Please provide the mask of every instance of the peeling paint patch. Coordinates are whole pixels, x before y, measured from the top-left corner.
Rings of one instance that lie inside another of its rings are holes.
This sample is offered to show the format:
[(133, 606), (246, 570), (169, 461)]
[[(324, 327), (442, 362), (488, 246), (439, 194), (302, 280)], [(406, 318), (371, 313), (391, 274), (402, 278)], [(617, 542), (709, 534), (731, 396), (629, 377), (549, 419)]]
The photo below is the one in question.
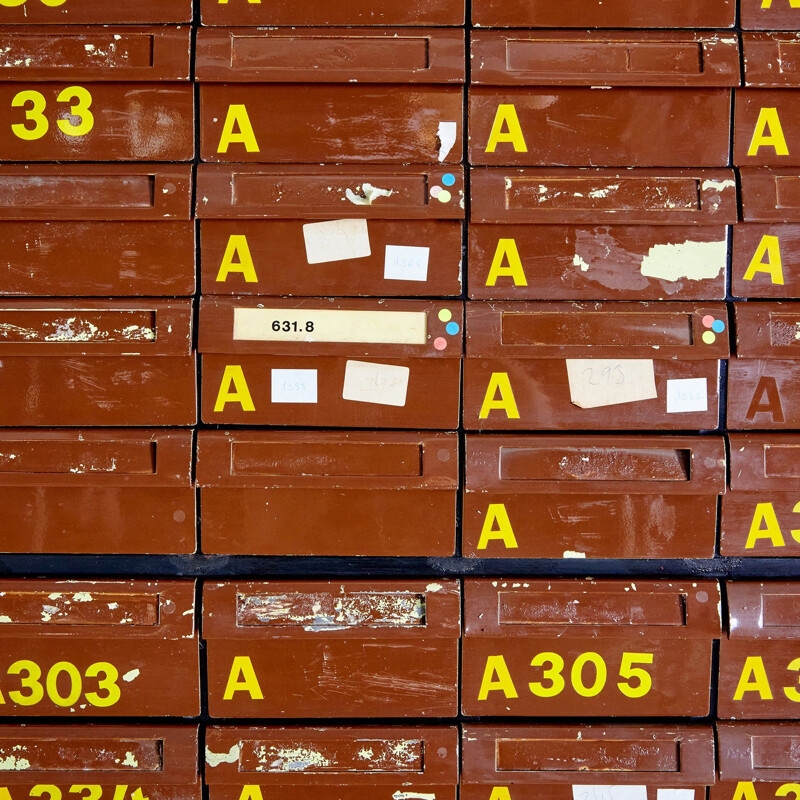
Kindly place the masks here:
[(586, 558), (586, 554), (584, 552), (567, 550), (563, 552), (563, 558), (567, 559), (568, 558)]
[(20, 771), (29, 769), (31, 765), (27, 759), (11, 755), (4, 757), (0, 757), (0, 771)]
[(206, 747), (205, 751), (206, 763), (211, 766), (214, 767), (218, 766), (223, 763), (235, 763), (239, 760), (240, 754), (240, 745), (234, 744), (227, 753), (215, 753)]
[(436, 800), (436, 793), (430, 793), (408, 792), (395, 791), (392, 796), (393, 800)]
[(710, 180), (705, 180), (701, 187), (703, 191), (710, 190), (722, 191), (727, 188), (736, 188), (736, 184), (735, 180), (726, 180), (722, 181)]
[(687, 240), (676, 244), (661, 244), (653, 246), (642, 260), (640, 267), (641, 275), (674, 282), (684, 278), (696, 281), (714, 279), (720, 275), (727, 263), (727, 241), (703, 242)]
[(371, 184), (366, 182), (361, 185), (361, 195), (357, 195), (349, 188), (346, 189), (345, 194), (346, 198), (352, 203), (356, 205), (371, 205), (377, 197), (388, 197), (393, 194), (393, 190), (388, 190), (375, 187)]
[(588, 271), (590, 265), (578, 254), (576, 253), (573, 258), (573, 265), (580, 268), (583, 272)]
[(140, 669), (136, 668), (125, 673), (122, 677), (123, 681), (127, 682), (131, 682), (137, 678), (140, 674)]

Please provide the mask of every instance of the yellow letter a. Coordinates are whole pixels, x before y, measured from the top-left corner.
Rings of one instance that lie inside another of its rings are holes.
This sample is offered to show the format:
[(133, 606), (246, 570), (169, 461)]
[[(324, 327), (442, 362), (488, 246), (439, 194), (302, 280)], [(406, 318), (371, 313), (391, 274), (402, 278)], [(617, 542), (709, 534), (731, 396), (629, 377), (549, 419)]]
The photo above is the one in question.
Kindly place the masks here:
[(263, 800), (263, 795), (259, 785), (244, 785), (240, 794), (239, 800)]
[(756, 156), (760, 147), (773, 147), (777, 155), (789, 155), (788, 147), (782, 129), (781, 123), (778, 115), (777, 108), (761, 108), (747, 155)]
[[(784, 285), (784, 278), (782, 266), (779, 237), (770, 235), (763, 235), (757, 249), (744, 275), (743, 280), (751, 281), (758, 272), (770, 274), (772, 284)], [(765, 254), (768, 258), (766, 262), (763, 261)]]
[(487, 656), (486, 664), (478, 696), (478, 700), (486, 700), (489, 691), (503, 691), (506, 698), (518, 698), (518, 694), (515, 688), (503, 656), (497, 655), (495, 656)]
[(215, 282), (225, 282), (229, 273), (243, 273), (246, 282), (258, 282), (246, 235), (230, 235), (218, 274)]
[[(745, 547), (747, 549), (752, 549), (758, 540), (769, 539), (773, 547), (784, 547), (785, 543), (772, 503), (757, 503)], [(766, 528), (760, 527), (766, 522)]]
[(214, 411), (219, 412), (224, 410), (226, 404), (235, 402), (240, 404), (243, 411), (256, 411), (241, 365), (226, 365), (221, 381), (215, 405)]
[[(507, 372), (497, 373), (493, 372), (490, 379), (479, 415), (479, 419), (486, 419), (493, 410), (504, 410), (508, 419), (519, 419), (520, 416)], [(499, 390), (500, 398), (496, 397)]]
[(511, 800), (509, 791), (508, 787), (504, 786), (493, 786), (492, 789), (489, 800)]
[(749, 781), (738, 781), (732, 800), (758, 800), (757, 794), (754, 788), (754, 784)]
[[(501, 540), (507, 549), (517, 549), (518, 545), (504, 504), (489, 504), (478, 544), (476, 549), (486, 549), (488, 541)], [(492, 528), (497, 522), (497, 529)]]
[(769, 683), (762, 658), (757, 656), (746, 657), (745, 665), (742, 670), (741, 676), (733, 697), (734, 700), (741, 700), (745, 692), (757, 691), (762, 700), (773, 700), (773, 695)]
[[(217, 151), (219, 153), (227, 153), (229, 144), (236, 143), (243, 143), (247, 152), (260, 152), (246, 107), (242, 104), (233, 104), (229, 107)], [(234, 132), (234, 125), (239, 129)]]
[(247, 691), (252, 699), (263, 700), (264, 696), (256, 676), (251, 660), (249, 656), (234, 656), (227, 684), (224, 692), (223, 699), (228, 700), (232, 699), (235, 692), (240, 691)]
[[(496, 285), (497, 278), (508, 276), (512, 278), (515, 286), (528, 286), (527, 280), (521, 262), (516, 243), (514, 239), (499, 239), (486, 282), (487, 287)], [(503, 266), (504, 257), (507, 261), (507, 265)]]
[[(496, 113), (485, 152), (494, 153), (498, 143), (508, 142), (513, 144), (515, 152), (528, 152), (527, 147), (514, 104), (499, 104)], [(508, 130), (503, 130), (504, 124)]]

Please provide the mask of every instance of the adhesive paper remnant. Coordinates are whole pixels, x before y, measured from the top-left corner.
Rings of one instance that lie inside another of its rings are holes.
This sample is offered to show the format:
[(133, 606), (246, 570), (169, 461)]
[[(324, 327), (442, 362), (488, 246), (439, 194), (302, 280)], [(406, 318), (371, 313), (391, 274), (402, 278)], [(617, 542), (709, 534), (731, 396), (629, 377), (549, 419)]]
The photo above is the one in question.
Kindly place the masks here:
[(223, 763), (234, 763), (238, 762), (240, 755), (240, 748), (239, 744), (234, 744), (227, 753), (216, 753), (211, 751), (207, 746), (205, 750), (206, 762), (209, 766), (215, 767)]
[(440, 147), (438, 157), (439, 163), (445, 160), (455, 144), (457, 136), (457, 122), (447, 121), (440, 121), (438, 126), (437, 135)]
[(381, 197), (388, 197), (393, 194), (393, 190), (387, 190), (376, 187), (366, 182), (361, 185), (361, 195), (356, 195), (349, 187), (345, 191), (345, 196), (350, 202), (356, 205), (371, 205), (376, 198)]
[(650, 248), (648, 254), (642, 259), (640, 270), (642, 275), (673, 282), (684, 278), (697, 281), (717, 278), (727, 266), (727, 244), (726, 240), (710, 242), (694, 241), (688, 240), (677, 244), (659, 244)]
[(360, 361), (348, 360), (346, 366), (342, 397), (346, 400), (401, 407), (405, 406), (410, 372), (408, 367)]
[(423, 282), (427, 280), (430, 247), (385, 245), (384, 280), (406, 280)]
[(695, 789), (677, 789), (657, 788), (657, 800), (694, 800), (695, 796)]
[(601, 785), (573, 785), (573, 800), (647, 800), (647, 788), (643, 785), (609, 785), (605, 786)]
[(566, 359), (571, 402), (580, 408), (588, 409), (657, 398), (653, 359)]
[(701, 411), (708, 411), (708, 391), (706, 378), (693, 378), (691, 379), (672, 379), (667, 381), (667, 413), (677, 413)]
[(308, 264), (315, 264), (369, 257), (371, 253), (367, 223), (366, 219), (345, 219), (304, 224), (303, 229)]
[(308, 403), (313, 404), (317, 403), (317, 369), (271, 369), (271, 403)]

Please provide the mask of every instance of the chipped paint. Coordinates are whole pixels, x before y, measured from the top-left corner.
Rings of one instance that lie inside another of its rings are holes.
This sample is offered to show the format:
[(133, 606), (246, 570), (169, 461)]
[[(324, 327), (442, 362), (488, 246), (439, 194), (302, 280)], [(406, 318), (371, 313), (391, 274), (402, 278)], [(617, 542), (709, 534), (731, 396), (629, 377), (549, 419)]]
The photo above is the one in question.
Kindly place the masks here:
[(392, 796), (393, 800), (435, 800), (437, 794), (433, 793), (405, 792), (398, 791), (394, 792)]
[(710, 280), (718, 277), (727, 265), (727, 244), (726, 240), (709, 242), (687, 240), (676, 244), (659, 244), (650, 248), (647, 255), (641, 260), (640, 273), (645, 276), (674, 282), (684, 278), (695, 281)]
[[(318, 750), (303, 746), (290, 747), (269, 748), (271, 754), (270, 771), (302, 772), (314, 768), (327, 767), (331, 766), (331, 761)], [(267, 748), (262, 747), (262, 756), (266, 757)]]
[(29, 761), (25, 758), (12, 755), (9, 755), (4, 757), (0, 757), (0, 771), (20, 771), (30, 769), (31, 765)]
[(123, 681), (127, 682), (131, 682), (137, 678), (140, 674), (140, 669), (136, 668), (125, 673), (122, 677)]
[(586, 553), (578, 551), (567, 550), (563, 552), (563, 558), (567, 559), (568, 558), (586, 558)]
[(583, 272), (588, 271), (589, 265), (580, 255), (576, 253), (573, 258), (573, 265), (580, 268)]
[(345, 194), (347, 200), (356, 205), (371, 205), (377, 197), (388, 197), (392, 195), (394, 190), (388, 190), (376, 187), (369, 183), (365, 182), (360, 186), (361, 195), (357, 195), (349, 188), (346, 189)]
[(703, 183), (701, 187), (703, 191), (710, 190), (722, 191), (728, 188), (736, 188), (736, 181), (731, 179), (720, 181), (706, 179)]
[(234, 763), (238, 762), (240, 755), (240, 744), (234, 744), (227, 753), (215, 753), (206, 746), (205, 750), (206, 763), (213, 768), (224, 763)]

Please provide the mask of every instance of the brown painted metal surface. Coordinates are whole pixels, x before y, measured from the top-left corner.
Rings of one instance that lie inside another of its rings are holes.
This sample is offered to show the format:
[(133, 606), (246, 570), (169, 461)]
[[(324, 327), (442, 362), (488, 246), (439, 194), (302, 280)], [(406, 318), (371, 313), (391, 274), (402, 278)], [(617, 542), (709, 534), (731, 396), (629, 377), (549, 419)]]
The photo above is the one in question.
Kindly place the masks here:
[(800, 328), (800, 303), (752, 302), (735, 304), (737, 358), (729, 360), (728, 383), (728, 427), (732, 429), (791, 429), (800, 426), (800, 405), (796, 399), (795, 387), (800, 376), (800, 367), (796, 359), (796, 351), (800, 346), (800, 340), (795, 337)]
[(55, 296), (188, 296), (194, 292), (194, 225), (190, 222), (45, 222), (0, 222), (0, 241), (4, 242), (0, 256), (0, 295)]
[(735, 297), (756, 298), (790, 298), (800, 296), (800, 274), (793, 268), (800, 258), (800, 225), (741, 223), (733, 227), (732, 292)]
[(793, 88), (800, 87), (800, 77), (797, 72), (800, 68), (800, 33), (746, 33), (742, 35), (743, 49), (744, 81), (746, 86), (773, 88)]
[(473, 223), (608, 224), (694, 225), (729, 224), (737, 221), (736, 180), (732, 170), (667, 170), (637, 169), (626, 171), (603, 169), (550, 169), (478, 168), (470, 170), (471, 188), (471, 219)]
[(730, 491), (722, 498), (721, 551), (722, 556), (775, 557), (800, 556), (800, 532), (795, 527), (797, 519), (794, 515), (800, 510), (800, 472), (797, 468), (797, 457), (800, 452), (800, 439), (795, 435), (778, 433), (769, 435), (749, 434), (730, 434)]
[(739, 170), (741, 182), (742, 219), (747, 222), (800, 222), (800, 169), (750, 168), (743, 167)]
[(103, 800), (124, 800), (147, 797), (151, 800), (201, 800), (201, 784), (198, 772), (198, 728), (185, 726), (59, 725), (8, 725), (0, 725), (0, 763), (7, 765), (0, 776), (0, 791), (11, 800), (37, 796), (91, 796)]
[[(122, 717), (191, 716), (199, 712), (199, 651), (194, 616), (194, 581), (66, 581), (25, 579), (0, 581), (0, 617), (4, 634), (0, 641), (0, 716), (55, 716), (69, 718), (108, 716)], [(165, 667), (171, 679), (165, 680)]]
[(160, 164), (68, 164), (64, 165), (0, 165), (0, 220), (122, 220), (191, 219), (191, 165)]
[(204, 220), (201, 225), (200, 274), (203, 293), (207, 295), (380, 296), (455, 296), (461, 294), (462, 226), (458, 221), (371, 219), (360, 222), (360, 212), (354, 209), (352, 217), (321, 224), (299, 220), (240, 221)]
[(518, 578), (513, 581), (465, 580), (465, 621), (462, 654), (462, 711), (466, 715), (527, 716), (618, 716), (633, 717), (704, 716), (709, 712), (712, 641), (720, 636), (719, 585), (715, 582), (618, 581), (530, 580)]
[(323, 582), (205, 583), (203, 595), (204, 633), (207, 644), (210, 716), (215, 717), (302, 718), (445, 717), (456, 716), (457, 704), (458, 650), (460, 631), (460, 591), (458, 581), (377, 581)]
[(0, 541), (0, 551), (14, 553), (193, 553), (195, 549), (195, 493), (192, 481), (193, 434), (189, 431), (141, 430), (61, 430), (24, 429), (0, 431), (0, 499), (7, 533)]
[(624, 86), (682, 86), (686, 87), (739, 86), (740, 77), (738, 40), (735, 35), (718, 33), (608, 30), (598, 31), (489, 31), (478, 29), (471, 33), (470, 43), (472, 71), (470, 84), (545, 86), (553, 85)]
[(800, 760), (797, 755), (800, 744), (800, 727), (795, 723), (717, 723), (719, 762), (719, 781), (711, 792), (711, 800), (732, 800), (736, 796), (747, 796), (762, 800), (791, 795), (795, 790)]
[(197, 476), (203, 513), (201, 519), (203, 552), (229, 554), (344, 556), (453, 556), (455, 548), (455, 517), (459, 470), (458, 441), (456, 434), (291, 432), (239, 431), (201, 431), (198, 437)]
[[(719, 360), (729, 355), (727, 310), (722, 304), (572, 303), (493, 303), (471, 302), (467, 304), (467, 356), (464, 363), (464, 425), (468, 430), (483, 429), (492, 430), (715, 429), (718, 423)], [(723, 327), (719, 334), (709, 331), (712, 323)]]
[(744, 30), (777, 30), (796, 31), (800, 26), (800, 7), (790, 0), (740, 0), (741, 26)]
[(728, 259), (727, 228), (723, 225), (696, 227), (682, 226), (610, 225), (599, 226), (470, 224), (469, 229), (469, 295), (476, 299), (521, 300), (535, 299), (562, 300), (722, 300), (725, 296), (725, 280)]
[(202, 28), (198, 30), (196, 62), (197, 78), (201, 81), (231, 81), (315, 83), (465, 83), (465, 37), (463, 29), (403, 28), (351, 28), (344, 30), (325, 28), (258, 29), (248, 28)]
[[(402, 87), (347, 84), (338, 85), (290, 84), (203, 84), (200, 88), (200, 151), (202, 160), (227, 162), (352, 163), (367, 164), (371, 162), (406, 164), (460, 163), (462, 155), (463, 90), (459, 87), (441, 86)], [(455, 123), (455, 142), (444, 142), (438, 135), (441, 123)], [(253, 137), (242, 138), (249, 130)]]
[(462, 303), (394, 300), (383, 301), (308, 299), (203, 298), (201, 302), (198, 350), (202, 355), (202, 417), (205, 422), (223, 424), (256, 424), (333, 427), (455, 428), (458, 423), (463, 326)]
[(462, 737), (463, 765), (461, 796), (466, 800), (485, 800), (496, 787), (505, 787), (515, 800), (590, 800), (599, 796), (616, 796), (617, 792), (640, 793), (642, 800), (657, 800), (658, 793), (669, 788), (682, 789), (701, 799), (715, 782), (714, 735), (712, 726), (618, 725), (521, 725), (510, 727), (464, 725)]
[(466, 440), (466, 472), (463, 517), (462, 548), (464, 556), (516, 558), (712, 558), (716, 541), (717, 497), (725, 492), (725, 455), (722, 437), (688, 437), (520, 436), (467, 435)]
[(800, 91), (789, 89), (738, 89), (736, 95), (734, 129), (733, 164), (747, 166), (753, 165), (787, 167), (800, 166), (800, 112), (798, 106)]
[(726, 586), (728, 603), (729, 633), (721, 642), (718, 699), (718, 718), (727, 719), (798, 719), (800, 715), (800, 687), (798, 680), (797, 640), (800, 633), (797, 610), (800, 605), (800, 582), (778, 583), (728, 582)]
[(0, 127), (0, 161), (189, 161), (193, 156), (193, 90), (190, 84), (130, 83), (89, 83), (72, 86), (67, 81), (56, 83), (0, 83), (0, 107), (12, 124)]
[(106, 0), (6, 0), (0, 7), (0, 25), (79, 24), (145, 24), (190, 22), (192, 18), (192, 0), (139, 0), (123, 3), (110, 3)]
[(191, 342), (192, 302), (163, 300), (66, 300), (62, 301), (6, 300), (0, 309), (0, 386), (0, 426), (164, 425), (192, 425), (195, 420), (195, 363)]
[[(472, 0), (472, 24), (483, 27), (515, 27), (548, 28), (569, 27), (584, 28), (730, 28), (735, 24), (735, 0), (706, 0), (700, 3), (689, 0), (666, 0), (656, 3), (643, 3), (635, 0), (566, 0), (556, 3), (545, 0)], [(772, 0), (779, 3), (785, 0)]]
[(408, 3), (398, 3), (393, 0), (354, 0), (341, 4), (332, 4), (326, 0), (307, 0), (302, 4), (284, 0), (272, 2), (246, 0), (196, 0), (200, 5), (203, 25), (216, 26), (317, 26), (371, 25), (434, 26), (463, 25), (465, 18), (464, 0), (414, 0)]
[[(211, 800), (238, 800), (245, 786), (257, 786), (265, 798), (288, 792), (299, 800), (352, 800), (366, 795), (377, 800), (389, 800), (406, 797), (407, 793), (433, 795), (439, 800), (455, 800), (459, 774), (459, 753), (458, 730), (454, 727), (349, 727), (277, 728), (208, 727), (207, 731), (206, 778)], [(230, 753), (237, 755), (231, 763)]]
[[(277, 167), (200, 165), (197, 174), (197, 216), (202, 219), (215, 218), (288, 218), (321, 219), (362, 217), (388, 219), (464, 219), (464, 170), (460, 166), (420, 167), (378, 165), (366, 167), (359, 165), (328, 166), (324, 167), (291, 165)], [(455, 178), (452, 185), (442, 182), (447, 174)], [(429, 191), (438, 186), (440, 190), (434, 198)]]
[(0, 65), (0, 80), (31, 81), (177, 81), (190, 79), (190, 27), (63, 27), (10, 27), (0, 34), (0, 45), (3, 55)]
[[(707, 167), (724, 166), (728, 164), (731, 91), (723, 89), (694, 89), (690, 91), (660, 88), (492, 88), (476, 87), (469, 90), (469, 160), (474, 165), (645, 167)], [(520, 134), (515, 141), (510, 138), (515, 131)]]

